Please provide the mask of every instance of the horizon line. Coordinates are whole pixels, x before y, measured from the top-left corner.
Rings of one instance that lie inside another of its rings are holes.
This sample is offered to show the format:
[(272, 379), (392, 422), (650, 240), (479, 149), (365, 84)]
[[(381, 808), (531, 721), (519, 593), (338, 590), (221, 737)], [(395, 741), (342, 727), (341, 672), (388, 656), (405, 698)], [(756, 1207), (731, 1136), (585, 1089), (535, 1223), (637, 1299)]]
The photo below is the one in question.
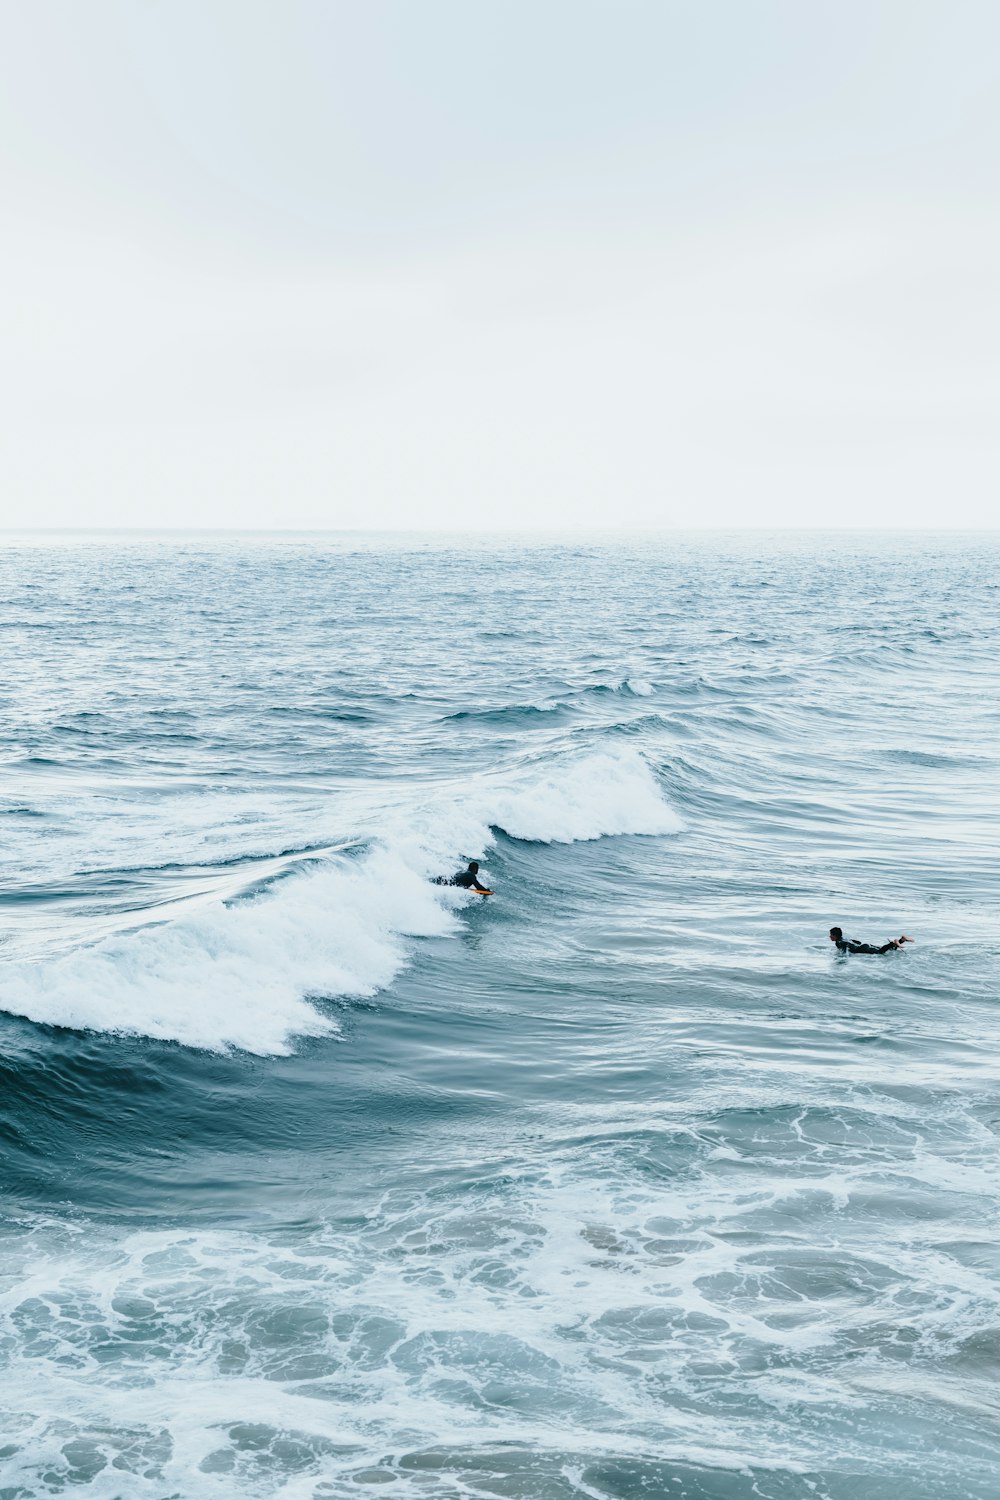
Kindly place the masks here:
[(773, 533), (816, 534), (861, 532), (900, 535), (930, 533), (954, 535), (1000, 532), (1000, 525), (898, 525), (858, 523), (837, 525), (805, 526), (778, 524), (729, 525), (720, 523), (691, 526), (657, 525), (589, 525), (570, 523), (565, 525), (514, 527), (469, 528), (441, 526), (414, 527), (360, 526), (296, 526), (180, 525), (176, 526), (0, 525), (0, 536), (69, 534), (102, 535), (134, 534), (143, 535), (378, 535), (436, 536), (453, 535), (478, 536), (612, 535), (635, 534)]

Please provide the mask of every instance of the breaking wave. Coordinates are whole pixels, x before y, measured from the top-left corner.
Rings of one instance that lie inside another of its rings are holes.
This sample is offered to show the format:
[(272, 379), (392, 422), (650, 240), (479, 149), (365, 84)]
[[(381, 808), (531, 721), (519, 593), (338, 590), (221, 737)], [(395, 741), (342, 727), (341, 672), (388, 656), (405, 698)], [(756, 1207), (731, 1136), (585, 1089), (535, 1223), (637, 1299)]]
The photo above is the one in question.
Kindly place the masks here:
[(457, 929), (457, 912), (469, 897), (430, 884), (427, 878), (459, 858), (486, 854), (498, 829), (520, 841), (568, 843), (619, 834), (671, 834), (682, 826), (663, 798), (649, 767), (636, 755), (599, 754), (509, 776), (504, 783), (485, 784), (460, 798), (444, 794), (415, 807), (386, 813), (361, 856), (321, 859), (242, 900), (215, 904), (54, 957), (6, 964), (0, 982), (0, 1005), (7, 1011), (45, 1025), (149, 1037), (215, 1051), (239, 1049), (258, 1054), (287, 1054), (294, 1038), (334, 1033), (338, 1024), (320, 1008), (322, 1000), (371, 996), (388, 986), (408, 961), (412, 939), (445, 935)]

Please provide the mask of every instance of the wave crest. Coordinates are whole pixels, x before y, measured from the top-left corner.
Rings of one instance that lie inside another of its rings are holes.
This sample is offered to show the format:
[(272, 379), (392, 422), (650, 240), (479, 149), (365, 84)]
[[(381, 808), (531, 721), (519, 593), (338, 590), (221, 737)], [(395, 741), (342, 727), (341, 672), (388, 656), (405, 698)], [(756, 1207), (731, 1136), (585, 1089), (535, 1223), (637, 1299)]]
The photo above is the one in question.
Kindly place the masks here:
[(666, 803), (648, 765), (636, 754), (594, 754), (544, 777), (501, 794), (489, 822), (518, 840), (549, 843), (568, 843), (618, 835), (664, 835), (676, 833), (683, 827), (681, 819)]

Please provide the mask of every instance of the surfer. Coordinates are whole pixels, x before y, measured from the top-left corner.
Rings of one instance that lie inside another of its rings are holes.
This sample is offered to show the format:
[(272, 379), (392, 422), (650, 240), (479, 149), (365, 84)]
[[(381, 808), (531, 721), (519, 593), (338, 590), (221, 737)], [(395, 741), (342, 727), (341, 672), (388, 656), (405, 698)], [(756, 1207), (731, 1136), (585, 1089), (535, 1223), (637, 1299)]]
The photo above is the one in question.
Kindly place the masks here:
[(458, 872), (450, 881), (451, 885), (475, 890), (485, 894), (492, 893), (478, 881), (479, 862), (470, 860), (466, 870)]
[(902, 935), (897, 939), (890, 940), (881, 946), (877, 946), (855, 940), (844, 939), (841, 927), (835, 927), (830, 928), (829, 935), (830, 940), (835, 943), (838, 951), (843, 954), (858, 954), (867, 955), (882, 954), (899, 949), (906, 943), (915, 941), (910, 937)]
[(478, 880), (479, 862), (470, 860), (466, 869), (459, 872), (449, 879), (442, 877), (437, 877), (434, 883), (471, 889), (483, 894), (492, 894), (491, 890), (483, 886)]

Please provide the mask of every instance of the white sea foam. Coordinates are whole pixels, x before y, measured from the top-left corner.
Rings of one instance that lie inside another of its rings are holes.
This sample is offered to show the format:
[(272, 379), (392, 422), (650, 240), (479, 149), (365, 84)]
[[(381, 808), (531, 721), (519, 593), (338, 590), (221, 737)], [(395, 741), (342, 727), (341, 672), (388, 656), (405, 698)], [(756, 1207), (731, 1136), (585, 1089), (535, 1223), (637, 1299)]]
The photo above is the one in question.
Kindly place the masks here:
[(409, 938), (445, 934), (456, 927), (455, 910), (471, 899), (461, 892), (428, 885), (427, 878), (462, 856), (485, 854), (498, 826), (514, 838), (542, 842), (574, 842), (614, 834), (663, 834), (676, 832), (681, 822), (665, 803), (650, 770), (638, 756), (599, 754), (486, 782), (466, 793), (434, 796), (419, 807), (385, 809), (373, 818), (371, 850), (361, 859), (336, 858), (287, 878), (252, 900), (200, 908), (174, 920), (134, 930), (60, 956), (8, 964), (0, 972), (0, 1006), (42, 1024), (150, 1037), (213, 1050), (237, 1048), (260, 1054), (287, 1053), (293, 1037), (335, 1033), (336, 1022), (315, 1004), (325, 998), (371, 996), (389, 984), (409, 959)]
[(4, 1009), (44, 1024), (148, 1036), (216, 1050), (234, 1047), (261, 1054), (287, 1052), (290, 1036), (329, 1033), (337, 1028), (306, 997), (371, 995), (389, 983), (406, 960), (405, 936), (446, 933), (455, 922), (418, 875), (378, 849), (363, 861), (343, 861), (290, 878), (255, 900), (210, 908), (183, 919), (136, 931), (39, 964), (11, 964), (0, 976), (0, 996)]
[[(395, 1496), (423, 1496), (428, 1482), (457, 1495), (482, 1493), (455, 1476), (494, 1443), (549, 1464), (636, 1460), (653, 1475), (675, 1464), (816, 1471), (834, 1439), (846, 1463), (868, 1461), (871, 1428), (854, 1423), (870, 1390), (914, 1398), (939, 1439), (953, 1409), (994, 1416), (988, 1368), (928, 1373), (925, 1357), (903, 1367), (889, 1330), (897, 1327), (960, 1360), (967, 1341), (996, 1323), (996, 1281), (941, 1247), (935, 1222), (882, 1241), (870, 1218), (835, 1215), (805, 1245), (767, 1205), (813, 1203), (819, 1154), (792, 1175), (755, 1149), (753, 1193), (733, 1192), (731, 1172), (711, 1168), (689, 1096), (674, 1101), (675, 1145), (690, 1146), (691, 1171), (646, 1181), (632, 1173), (637, 1109), (607, 1120), (619, 1143), (572, 1165), (547, 1141), (543, 1162), (518, 1175), (478, 1161), (460, 1194), (445, 1192), (436, 1171), (403, 1173), (394, 1188), (369, 1198), (363, 1222), (321, 1222), (300, 1234), (60, 1224), (22, 1219), (0, 1282), (0, 1334), (9, 1349), (0, 1377), (0, 1406), (13, 1439), (3, 1478), (34, 1493), (44, 1472), (81, 1482), (86, 1465), (97, 1471), (85, 1493), (111, 1500), (119, 1496), (349, 1493), (354, 1475), (373, 1475)], [(880, 1166), (865, 1151), (843, 1167), (848, 1199), (879, 1180)], [(887, 1428), (885, 1463), (897, 1464), (900, 1440)], [(704, 1401), (706, 1364), (720, 1399)], [(744, 1400), (749, 1362), (756, 1402)], [(694, 1106), (715, 1101), (714, 1084)], [(768, 1130), (766, 1110), (752, 1128)], [(853, 1352), (845, 1380), (844, 1344)]]
[(564, 843), (596, 839), (603, 836), (633, 834), (661, 835), (676, 833), (684, 825), (666, 803), (648, 766), (639, 756), (598, 753), (570, 763), (543, 777), (527, 778), (498, 793), (489, 821), (516, 839)]

